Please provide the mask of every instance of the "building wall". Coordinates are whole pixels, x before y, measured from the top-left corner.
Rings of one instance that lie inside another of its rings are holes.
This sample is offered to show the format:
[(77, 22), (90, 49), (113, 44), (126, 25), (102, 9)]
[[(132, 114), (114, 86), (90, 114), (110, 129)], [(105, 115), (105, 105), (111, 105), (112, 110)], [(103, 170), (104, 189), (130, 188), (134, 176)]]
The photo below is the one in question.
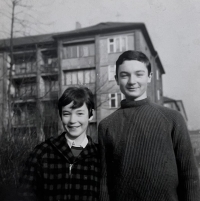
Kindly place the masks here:
[[(117, 109), (118, 108), (111, 108), (109, 102), (111, 101), (109, 95), (110, 97), (110, 94), (120, 93), (120, 91), (119, 87), (116, 83), (116, 82), (114, 78), (115, 72), (112, 76), (114, 80), (109, 80), (109, 66), (111, 65), (115, 65), (118, 58), (120, 56), (123, 51), (127, 50), (134, 50), (135, 48), (134, 32), (130, 32), (128, 33), (115, 33), (104, 36), (100, 36), (99, 43), (98, 48), (99, 46), (99, 77), (100, 81), (99, 88), (100, 99), (98, 105), (100, 109), (99, 110), (98, 117), (99, 121), (109, 115)], [(121, 50), (117, 51), (116, 42), (115, 40), (114, 42), (115, 49), (116, 51), (112, 52), (108, 51), (110, 50), (109, 44), (110, 46), (109, 40), (111, 39), (120, 39), (120, 45)], [(122, 38), (126, 38), (126, 49), (124, 50), (122, 51)], [(119, 103), (116, 104), (119, 106)]]
[[(57, 62), (59, 69), (53, 72), (48, 71), (45, 69), (44, 52), (47, 50), (37, 48), (37, 50), (32, 50), (36, 53), (35, 60), (28, 61), (26, 64), (27, 68), (26, 72), (22, 72), (20, 65), (16, 66), (16, 73), (15, 78), (22, 81), (25, 77), (29, 78), (30, 76), (37, 78), (35, 82), (37, 89), (35, 109), (41, 112), (36, 114), (36, 119), (43, 118), (41, 124), (35, 124), (40, 127), (47, 122), (45, 118), (49, 119), (51, 118), (47, 115), (44, 119), (42, 115), (46, 114), (47, 108), (46, 106), (48, 102), (56, 100), (59, 98), (50, 94), (57, 91), (60, 95), (67, 87), (80, 84), (86, 86), (91, 89), (96, 96), (96, 111), (94, 115), (93, 124), (90, 130), (93, 132), (100, 120), (104, 118), (116, 110), (120, 105), (120, 101), (124, 98), (120, 91), (119, 87), (114, 79), (115, 72), (112, 74), (110, 70), (115, 65), (116, 61), (121, 53), (126, 50), (136, 50), (144, 52), (149, 58), (151, 62), (154, 76), (151, 83), (148, 87), (148, 96), (154, 101), (162, 104), (161, 99), (158, 101), (156, 89), (162, 89), (162, 83), (161, 74), (159, 79), (156, 80), (156, 71), (159, 70), (154, 58), (151, 53), (144, 37), (140, 30), (133, 30), (124, 32), (123, 30), (120, 32), (115, 32), (101, 35), (97, 35), (93, 37), (88, 38), (66, 39), (58, 40), (58, 45), (57, 49), (58, 53)], [(113, 39), (115, 45), (113, 47), (116, 51), (111, 52), (111, 39)], [(50, 89), (52, 86), (51, 82), (58, 86)], [(77, 55), (83, 53), (83, 55), (73, 57), (73, 54)], [(21, 102), (25, 104), (26, 100), (20, 100)], [(49, 129), (44, 126), (47, 132)], [(77, 53), (73, 52), (76, 48)], [(49, 108), (53, 107), (50, 103)], [(22, 117), (25, 113), (23, 110)], [(118, 45), (116, 44), (120, 44), (117, 51)], [(89, 49), (86, 48), (88, 44)], [(124, 49), (126, 43), (126, 48)]]

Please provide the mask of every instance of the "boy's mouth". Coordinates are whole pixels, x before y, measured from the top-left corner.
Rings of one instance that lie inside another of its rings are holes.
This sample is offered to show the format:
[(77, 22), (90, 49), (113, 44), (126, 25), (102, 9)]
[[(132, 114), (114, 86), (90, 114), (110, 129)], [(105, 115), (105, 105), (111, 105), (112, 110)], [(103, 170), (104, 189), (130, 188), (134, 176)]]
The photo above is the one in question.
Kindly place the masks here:
[(140, 87), (136, 87), (132, 88), (130, 87), (126, 89), (131, 90), (136, 90)]

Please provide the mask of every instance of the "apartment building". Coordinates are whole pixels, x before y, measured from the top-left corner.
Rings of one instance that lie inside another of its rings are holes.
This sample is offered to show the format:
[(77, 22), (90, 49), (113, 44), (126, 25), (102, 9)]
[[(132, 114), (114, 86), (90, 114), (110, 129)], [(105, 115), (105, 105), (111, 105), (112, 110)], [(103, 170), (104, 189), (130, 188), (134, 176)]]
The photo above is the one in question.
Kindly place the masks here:
[[(163, 104), (162, 76), (165, 72), (158, 54), (155, 50), (147, 30), (143, 23), (118, 23), (109, 22), (98, 24), (94, 26), (83, 28), (57, 34), (51, 34), (20, 38), (14, 39), (14, 62), (15, 62), (13, 74), (11, 81), (12, 85), (12, 125), (14, 135), (30, 133), (32, 135), (48, 137), (52, 135), (57, 135), (61, 127), (58, 122), (59, 117), (57, 111), (56, 104), (58, 97), (67, 87), (77, 85), (84, 85), (91, 89), (95, 95), (96, 106), (95, 117), (90, 125), (89, 130), (90, 135), (96, 140), (97, 136), (96, 132), (99, 121), (115, 111), (120, 105), (120, 101), (124, 98), (114, 80), (115, 70), (115, 63), (120, 54), (127, 50), (136, 50), (141, 51), (147, 55), (152, 64), (153, 78), (151, 83), (148, 87), (148, 95), (151, 100), (159, 104)], [(0, 115), (6, 119), (6, 99), (7, 101), (6, 93), (9, 80), (8, 72), (9, 68), (7, 61), (10, 55), (8, 49), (10, 43), (6, 39), (0, 42), (0, 76), (1, 90), (0, 88), (1, 106)], [(5, 127), (6, 121), (1, 121), (1, 128)]]

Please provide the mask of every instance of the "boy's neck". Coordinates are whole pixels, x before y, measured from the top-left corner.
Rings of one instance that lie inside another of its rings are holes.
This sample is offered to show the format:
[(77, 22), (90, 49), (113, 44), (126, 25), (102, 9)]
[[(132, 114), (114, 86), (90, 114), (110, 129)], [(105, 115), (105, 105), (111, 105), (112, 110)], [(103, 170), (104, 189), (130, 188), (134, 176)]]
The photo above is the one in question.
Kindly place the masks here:
[(126, 97), (126, 101), (138, 101), (143, 100), (147, 98), (147, 94), (145, 93), (141, 96), (136, 98), (134, 97)]

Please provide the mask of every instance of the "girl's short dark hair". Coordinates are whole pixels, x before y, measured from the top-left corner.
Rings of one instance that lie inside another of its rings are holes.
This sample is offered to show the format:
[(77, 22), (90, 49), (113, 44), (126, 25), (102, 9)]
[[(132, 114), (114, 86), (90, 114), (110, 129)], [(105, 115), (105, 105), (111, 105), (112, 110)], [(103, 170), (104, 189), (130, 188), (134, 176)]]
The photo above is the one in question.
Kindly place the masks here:
[(129, 50), (127, 51), (126, 51), (121, 54), (116, 62), (116, 77), (118, 77), (118, 71), (119, 67), (124, 61), (129, 60), (136, 60), (141, 62), (145, 64), (147, 68), (148, 72), (148, 75), (150, 75), (151, 71), (151, 64), (149, 60), (145, 54), (141, 52), (137, 51)]
[(58, 103), (58, 107), (60, 118), (62, 118), (62, 108), (67, 105), (73, 102), (72, 109), (76, 109), (80, 107), (85, 103), (88, 109), (89, 113), (89, 117), (91, 117), (93, 114), (92, 110), (94, 109), (94, 97), (93, 93), (86, 87), (81, 86), (77, 87), (70, 87), (65, 90), (60, 98), (59, 97)]

